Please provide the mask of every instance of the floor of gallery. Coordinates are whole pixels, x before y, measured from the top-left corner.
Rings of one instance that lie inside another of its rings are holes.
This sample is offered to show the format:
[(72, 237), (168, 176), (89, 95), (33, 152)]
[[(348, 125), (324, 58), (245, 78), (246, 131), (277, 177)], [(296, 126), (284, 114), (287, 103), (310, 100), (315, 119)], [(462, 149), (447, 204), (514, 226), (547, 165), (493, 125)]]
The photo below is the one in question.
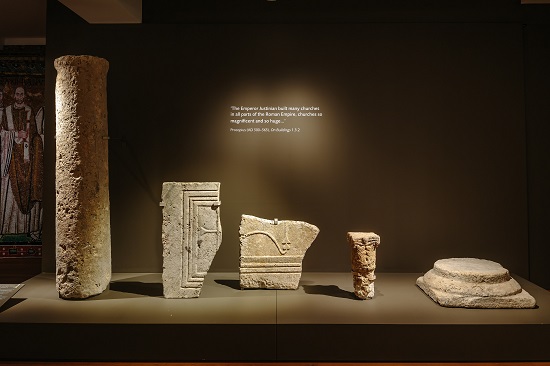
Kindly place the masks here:
[(239, 290), (238, 273), (208, 273), (199, 299), (165, 299), (162, 294), (161, 273), (114, 273), (109, 289), (100, 295), (84, 300), (66, 301), (58, 297), (53, 274), (42, 273), (25, 282), (25, 286), (0, 308), (0, 342), (7, 347), (0, 348), (0, 360), (44, 362), (82, 362), (67, 365), (83, 365), (87, 362), (121, 362), (125, 363), (167, 362), (309, 362), (381, 362), (443, 362), (520, 362), (524, 365), (550, 361), (550, 348), (546, 345), (550, 335), (550, 292), (516, 276), (517, 281), (538, 301), (536, 309), (479, 309), (445, 308), (436, 304), (414, 284), (419, 273), (380, 273), (375, 283), (375, 299), (362, 301), (354, 299), (351, 273), (303, 273), (298, 290)]

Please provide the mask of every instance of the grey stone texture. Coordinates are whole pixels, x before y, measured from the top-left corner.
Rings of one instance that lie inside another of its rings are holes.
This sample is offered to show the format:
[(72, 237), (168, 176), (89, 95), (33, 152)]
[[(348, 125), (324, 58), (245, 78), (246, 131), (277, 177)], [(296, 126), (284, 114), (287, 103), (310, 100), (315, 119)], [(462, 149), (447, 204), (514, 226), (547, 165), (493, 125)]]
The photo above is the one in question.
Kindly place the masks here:
[(105, 59), (89, 56), (63, 56), (55, 60), (54, 65), (57, 71), (55, 95), (56, 95), (56, 257), (56, 283), (60, 298), (73, 299), (80, 299), (99, 294), (107, 288), (111, 278), (111, 251), (109, 189), (107, 103), (106, 78), (109, 65)]
[(354, 292), (357, 298), (362, 299), (373, 299), (375, 291), (374, 288), (376, 261), (376, 250), (380, 244), (380, 236), (371, 232), (347, 232), (347, 241), (351, 248), (351, 263), (354, 287)]
[(522, 289), (518, 282), (512, 278), (508, 271), (498, 263), (488, 260), (473, 258), (450, 258), (436, 261), (433, 268), (423, 276), (418, 278), (416, 283), (422, 290), (436, 302), (442, 306), (449, 307), (480, 308), (534, 308), (537, 302), (529, 293)]
[(270, 220), (260, 218), (249, 215), (242, 215), (239, 232), (240, 236), (240, 288), (245, 289), (255, 288), (276, 289), (297, 289), (302, 271), (302, 263), (304, 255), (319, 233), (319, 229), (314, 225), (300, 221), (285, 220), (279, 221), (278, 219)]
[(222, 232), (220, 218), (220, 202), (219, 198), (220, 182), (164, 182), (162, 192), (163, 219), (162, 228), (163, 258), (163, 271), (162, 275), (164, 296), (168, 298), (192, 298), (199, 297), (205, 277), (216, 254), (222, 242)]

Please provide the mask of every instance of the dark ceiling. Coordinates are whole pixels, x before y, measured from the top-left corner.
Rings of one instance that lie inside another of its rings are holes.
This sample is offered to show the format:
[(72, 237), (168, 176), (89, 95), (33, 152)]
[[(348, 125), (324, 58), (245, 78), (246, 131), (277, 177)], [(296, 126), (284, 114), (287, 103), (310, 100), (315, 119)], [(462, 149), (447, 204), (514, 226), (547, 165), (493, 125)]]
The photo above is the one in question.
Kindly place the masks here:
[(44, 38), (46, 35), (46, 7), (47, 1), (43, 0), (0, 0), (0, 43), (7, 38)]
[[(461, 21), (474, 22), (478, 21), (505, 22), (537, 21), (546, 22), (550, 19), (550, 4), (534, 4), (522, 5), (520, 0), (356, 0), (202, 0), (198, 1), (178, 0), (143, 0), (142, 11), (143, 23), (180, 23), (191, 22), (195, 23), (218, 22), (231, 23), (302, 22), (400, 22)], [(0, 0), (0, 45), (5, 39), (46, 38), (46, 2), (55, 0)]]
[(264, 23), (269, 22), (292, 23), (296, 22), (305, 23), (312, 22), (319, 23), (342, 22), (346, 23), (357, 22), (430, 22), (434, 21), (461, 22), (519, 22), (524, 20), (547, 19), (550, 14), (550, 6), (538, 4), (522, 5), (521, 0), (347, 0), (209, 0), (193, 1), (171, 0), (143, 0), (143, 23), (199, 23), (203, 22), (242, 23)]

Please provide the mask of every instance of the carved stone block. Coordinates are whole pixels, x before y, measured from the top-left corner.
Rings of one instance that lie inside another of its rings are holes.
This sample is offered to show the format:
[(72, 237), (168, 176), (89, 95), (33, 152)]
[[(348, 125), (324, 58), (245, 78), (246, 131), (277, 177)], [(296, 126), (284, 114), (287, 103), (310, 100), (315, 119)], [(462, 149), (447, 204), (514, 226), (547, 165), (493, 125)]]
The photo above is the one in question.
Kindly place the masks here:
[(418, 278), (416, 283), (422, 290), (441, 306), (450, 307), (479, 308), (533, 308), (536, 304), (535, 300), (529, 293), (522, 289), (518, 282), (511, 277), (507, 269), (503, 268), (499, 263), (487, 260), (474, 258), (450, 258), (436, 261), (433, 268), (423, 276)]
[(220, 183), (214, 182), (164, 182), (162, 193), (163, 218), (162, 231), (163, 255), (163, 289), (165, 298), (191, 298), (199, 296), (203, 285), (204, 279), (221, 244), (222, 238), (222, 232), (220, 220), (219, 197)]
[(56, 101), (56, 284), (60, 298), (75, 299), (86, 298), (103, 292), (109, 284), (111, 277), (111, 249), (108, 158), (108, 140), (106, 78), (109, 64), (105, 59), (90, 56), (64, 56), (55, 60), (54, 65), (57, 71), (55, 95)]
[(312, 244), (319, 232), (317, 227), (307, 222), (286, 220), (269, 220), (247, 215), (242, 215), (239, 233), (240, 237), (240, 285), (241, 289), (254, 288), (279, 289), (297, 289), (302, 271), (302, 261), (306, 251)]
[(347, 232), (347, 238), (348, 242), (351, 247), (351, 263), (354, 285), (354, 294), (360, 299), (370, 299), (374, 297), (374, 281), (376, 278), (375, 272), (376, 264), (376, 250), (380, 243), (380, 236), (371, 232)]

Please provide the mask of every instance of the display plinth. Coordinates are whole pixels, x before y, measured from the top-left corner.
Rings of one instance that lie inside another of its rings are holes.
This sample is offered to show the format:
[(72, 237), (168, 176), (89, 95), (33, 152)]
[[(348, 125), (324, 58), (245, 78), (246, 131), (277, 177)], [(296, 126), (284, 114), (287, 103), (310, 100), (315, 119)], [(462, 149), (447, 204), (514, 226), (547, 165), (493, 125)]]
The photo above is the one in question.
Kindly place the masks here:
[[(415, 282), (419, 274), (377, 274), (377, 291), (373, 300), (354, 300), (352, 273), (306, 273), (302, 276), (298, 290), (239, 290), (239, 273), (208, 273), (200, 297), (193, 299), (163, 299), (161, 274), (114, 274), (109, 290), (87, 300), (68, 301), (59, 299), (53, 274), (41, 274), (25, 282), (25, 287), (0, 308), (0, 339), (6, 346), (0, 350), (1, 360), (110, 361), (407, 361), (421, 362), (444, 361), (550, 361), (550, 349), (545, 345), (550, 336), (550, 293), (527, 281), (514, 276), (537, 300), (537, 309), (478, 309), (444, 308), (435, 303), (416, 287)], [(28, 347), (32, 339), (32, 352)]]

